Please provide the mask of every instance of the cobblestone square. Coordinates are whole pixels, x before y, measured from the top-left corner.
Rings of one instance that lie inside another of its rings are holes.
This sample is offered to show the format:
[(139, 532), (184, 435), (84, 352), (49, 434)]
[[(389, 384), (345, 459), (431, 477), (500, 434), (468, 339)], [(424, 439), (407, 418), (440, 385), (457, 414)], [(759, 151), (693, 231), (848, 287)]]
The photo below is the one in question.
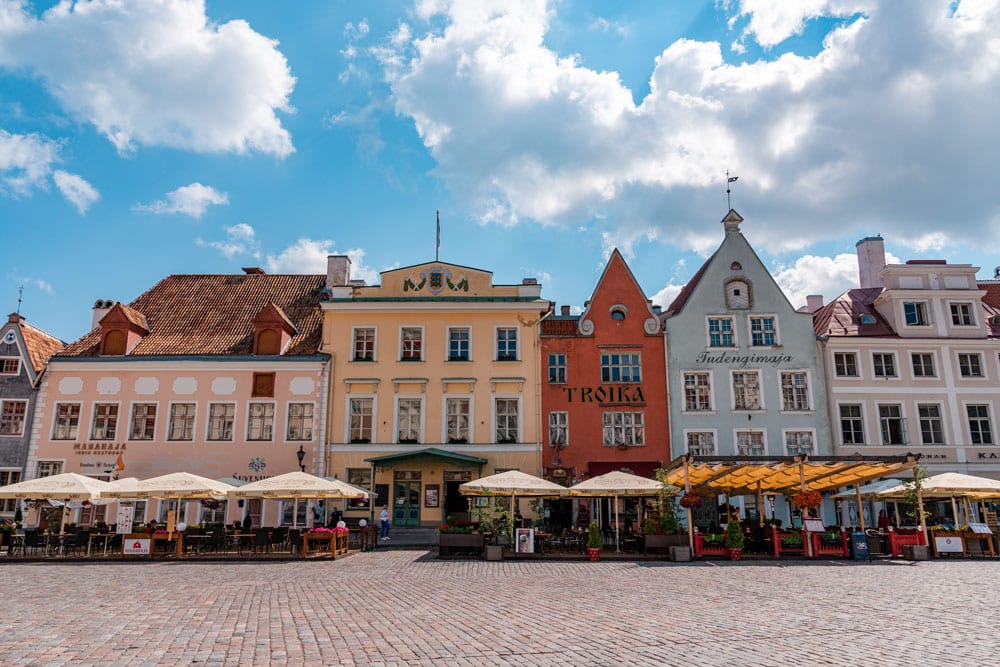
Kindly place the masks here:
[(386, 551), (321, 562), (14, 564), (0, 566), (5, 611), (0, 627), (0, 662), (4, 665), (634, 665), (848, 665), (996, 664), (1000, 647), (997, 619), (1000, 563), (994, 561), (722, 563), (503, 561), (440, 561), (423, 551)]

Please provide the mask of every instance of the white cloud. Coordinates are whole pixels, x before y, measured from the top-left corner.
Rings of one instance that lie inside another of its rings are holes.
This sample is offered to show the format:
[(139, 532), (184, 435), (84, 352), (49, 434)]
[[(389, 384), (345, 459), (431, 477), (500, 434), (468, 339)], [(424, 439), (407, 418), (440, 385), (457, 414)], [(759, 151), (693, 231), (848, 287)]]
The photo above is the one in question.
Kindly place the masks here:
[(249, 224), (239, 223), (237, 225), (223, 227), (227, 237), (225, 241), (206, 241), (200, 238), (194, 239), (197, 245), (210, 247), (219, 251), (225, 258), (230, 259), (236, 256), (248, 256), (259, 260), (261, 253), (260, 244), (256, 237), (255, 231)]
[(150, 212), (156, 214), (164, 214), (181, 213), (196, 218), (201, 218), (209, 206), (228, 204), (229, 202), (227, 193), (221, 192), (211, 187), (197, 182), (181, 187), (166, 194), (166, 200), (158, 200), (148, 204), (138, 204), (134, 206), (134, 210)]
[(84, 214), (91, 205), (100, 199), (99, 193), (88, 182), (78, 175), (56, 169), (53, 173), (53, 179), (57, 187), (66, 199), (75, 206), (80, 214)]
[(60, 2), (36, 17), (27, 3), (5, 0), (0, 8), (0, 67), (30, 74), (42, 80), (51, 94), (71, 113), (94, 126), (123, 153), (141, 146), (166, 146), (201, 152), (234, 151), (258, 151), (284, 157), (293, 152), (291, 139), (275, 112), (290, 112), (289, 100), (295, 81), (275, 41), (254, 32), (246, 22), (238, 19), (215, 25), (207, 19), (203, 0), (94, 0), (90, 2)]
[[(858, 288), (859, 284), (857, 253), (844, 253), (831, 257), (806, 255), (797, 259), (791, 267), (779, 267), (773, 277), (794, 307), (798, 308), (806, 305), (806, 297), (810, 295), (822, 295), (826, 304), (847, 290)], [(887, 251), (886, 257), (887, 264), (900, 264), (900, 259)]]
[(527, 219), (550, 225), (596, 221), (623, 247), (651, 236), (704, 253), (719, 245), (721, 233), (715, 224), (724, 214), (725, 168), (740, 176), (733, 189), (733, 206), (747, 218), (746, 231), (757, 246), (775, 252), (800, 251), (811, 243), (879, 229), (888, 238), (942, 236), (933, 243), (996, 240), (1000, 208), (980, 175), (992, 172), (991, 152), (982, 148), (983, 137), (994, 136), (1000, 86), (1000, 8), (994, 3), (950, 2), (884, 3), (874, 0), (819, 0), (801, 3), (749, 1), (728, 8), (749, 19), (747, 38), (769, 47), (801, 31), (806, 22), (818, 16), (840, 18), (814, 57), (787, 53), (751, 62), (726, 63), (719, 43), (682, 40), (667, 45), (651, 67), (650, 93), (637, 103), (616, 73), (587, 69), (576, 56), (556, 53), (544, 43), (551, 18), (561, 5), (540, 0), (502, 0), (474, 3), (440, 0), (417, 4), (414, 27), (405, 23), (373, 52), (379, 59), (393, 91), (397, 112), (410, 118), (437, 164), (435, 172), (480, 220), (510, 225)]
[(650, 297), (653, 303), (662, 307), (663, 310), (666, 310), (683, 288), (685, 285), (669, 284)]
[(357, 248), (341, 252), (335, 251), (333, 240), (316, 240), (302, 237), (276, 255), (266, 255), (266, 268), (269, 273), (316, 274), (325, 274), (327, 269), (327, 256), (337, 254), (347, 255), (351, 261), (351, 278), (364, 280), (370, 285), (378, 282), (378, 272), (364, 264), (365, 250)]
[(37, 134), (12, 134), (0, 129), (0, 193), (17, 196), (30, 194), (33, 189), (47, 187), (47, 179), (52, 172), (52, 164), (59, 161), (60, 143)]

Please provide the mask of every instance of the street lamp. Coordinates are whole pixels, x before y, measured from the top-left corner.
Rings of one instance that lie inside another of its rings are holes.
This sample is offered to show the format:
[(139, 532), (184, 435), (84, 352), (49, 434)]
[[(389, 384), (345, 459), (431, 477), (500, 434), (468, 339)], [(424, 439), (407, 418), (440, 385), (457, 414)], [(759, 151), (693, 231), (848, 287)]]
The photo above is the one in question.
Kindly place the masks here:
[(301, 472), (305, 472), (305, 466), (303, 462), (306, 454), (302, 444), (296, 454), (299, 464)]

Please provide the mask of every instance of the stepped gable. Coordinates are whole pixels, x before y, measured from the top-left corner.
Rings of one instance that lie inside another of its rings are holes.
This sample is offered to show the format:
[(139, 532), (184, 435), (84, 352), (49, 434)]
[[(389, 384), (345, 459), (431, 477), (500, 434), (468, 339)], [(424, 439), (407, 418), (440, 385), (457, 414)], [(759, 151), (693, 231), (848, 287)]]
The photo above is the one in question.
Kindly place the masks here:
[[(867, 337), (896, 336), (895, 332), (874, 307), (874, 302), (883, 291), (881, 287), (848, 290), (815, 312), (813, 318), (814, 331), (818, 335), (841, 336), (863, 336)], [(868, 324), (860, 322), (863, 315), (869, 315), (874, 319), (874, 323)]]
[[(252, 355), (254, 340), (254, 319), (271, 302), (298, 331), (292, 338), (283, 356), (312, 355), (317, 353), (322, 339), (322, 312), (319, 306), (326, 279), (325, 275), (210, 274), (206, 275), (170, 275), (129, 304), (129, 309), (141, 313), (148, 324), (149, 333), (129, 352), (128, 357), (159, 355)], [(78, 357), (98, 356), (101, 332), (99, 327), (69, 346), (57, 356)]]

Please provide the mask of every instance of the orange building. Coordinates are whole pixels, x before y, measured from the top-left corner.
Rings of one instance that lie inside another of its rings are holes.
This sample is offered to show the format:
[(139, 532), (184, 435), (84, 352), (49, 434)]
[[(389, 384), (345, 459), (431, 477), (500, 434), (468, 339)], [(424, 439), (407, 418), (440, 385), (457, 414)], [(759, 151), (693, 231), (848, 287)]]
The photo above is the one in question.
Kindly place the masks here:
[[(657, 310), (645, 295), (620, 253), (615, 249), (582, 315), (571, 316), (568, 305), (542, 322), (541, 351), (543, 384), (541, 394), (544, 436), (543, 462), (545, 477), (564, 484), (618, 469), (649, 477), (670, 458), (664, 342)], [(556, 523), (569, 523), (567, 503), (553, 511), (567, 514), (551, 517)]]

